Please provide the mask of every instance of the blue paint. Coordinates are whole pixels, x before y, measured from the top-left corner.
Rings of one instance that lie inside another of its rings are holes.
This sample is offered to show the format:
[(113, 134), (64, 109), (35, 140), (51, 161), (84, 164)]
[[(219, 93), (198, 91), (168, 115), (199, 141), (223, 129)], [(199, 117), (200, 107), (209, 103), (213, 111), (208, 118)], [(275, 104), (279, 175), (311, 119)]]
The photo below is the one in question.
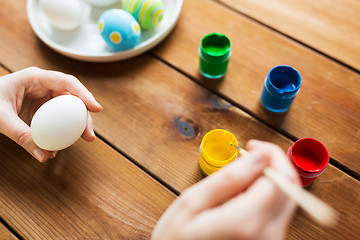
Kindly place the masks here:
[(266, 78), (260, 99), (263, 106), (269, 111), (278, 113), (283, 112), (288, 110), (290, 106), (298, 92), (300, 88), (301, 82), (301, 76), (297, 70), (289, 66), (283, 65), (279, 65), (270, 70)]

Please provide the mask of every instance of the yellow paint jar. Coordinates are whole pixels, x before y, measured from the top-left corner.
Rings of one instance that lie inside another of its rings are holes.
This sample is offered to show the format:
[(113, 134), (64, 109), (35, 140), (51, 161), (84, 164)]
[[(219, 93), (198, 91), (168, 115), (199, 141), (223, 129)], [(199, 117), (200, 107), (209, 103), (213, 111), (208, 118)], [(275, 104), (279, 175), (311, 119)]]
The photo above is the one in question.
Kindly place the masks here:
[(201, 143), (200, 148), (199, 164), (202, 171), (205, 175), (210, 175), (235, 159), (236, 159), (238, 153), (236, 148), (230, 145), (230, 143), (235, 144), (233, 145), (238, 146), (237, 140), (231, 132), (221, 129), (215, 129), (208, 132), (203, 138)]

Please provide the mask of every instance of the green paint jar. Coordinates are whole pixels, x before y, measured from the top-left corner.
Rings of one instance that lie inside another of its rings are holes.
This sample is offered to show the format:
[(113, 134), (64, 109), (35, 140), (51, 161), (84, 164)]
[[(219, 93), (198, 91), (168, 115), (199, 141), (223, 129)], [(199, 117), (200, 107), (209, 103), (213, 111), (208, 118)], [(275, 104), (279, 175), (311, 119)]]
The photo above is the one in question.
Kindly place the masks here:
[(199, 51), (200, 59), (199, 69), (201, 74), (207, 78), (211, 78), (212, 79), (216, 78), (220, 78), (224, 76), (227, 70), (229, 60), (231, 53), (231, 43), (228, 37), (220, 33), (210, 33), (202, 38), (200, 45)]

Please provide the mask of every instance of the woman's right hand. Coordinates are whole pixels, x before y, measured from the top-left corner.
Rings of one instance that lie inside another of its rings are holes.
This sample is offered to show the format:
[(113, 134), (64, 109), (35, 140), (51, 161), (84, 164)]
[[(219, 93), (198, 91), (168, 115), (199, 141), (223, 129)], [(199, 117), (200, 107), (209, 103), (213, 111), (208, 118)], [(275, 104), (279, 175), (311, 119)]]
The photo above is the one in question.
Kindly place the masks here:
[(269, 179), (263, 175), (263, 169), (268, 165), (296, 183), (300, 185), (299, 177), (286, 155), (278, 146), (265, 142), (251, 140), (247, 145), (248, 153), (232, 163), (186, 190), (181, 195), (167, 210), (158, 222), (152, 236), (152, 240), (161, 239), (183, 240), (194, 239), (198, 240), (205, 239), (283, 239), (288, 223), (296, 208), (295, 202), (288, 197)]

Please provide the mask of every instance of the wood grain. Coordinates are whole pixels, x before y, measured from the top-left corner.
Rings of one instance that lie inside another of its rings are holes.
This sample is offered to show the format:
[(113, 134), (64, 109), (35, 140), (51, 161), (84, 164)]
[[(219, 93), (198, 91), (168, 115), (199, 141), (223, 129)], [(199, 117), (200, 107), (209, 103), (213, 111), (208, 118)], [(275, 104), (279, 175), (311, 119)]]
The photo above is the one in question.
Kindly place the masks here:
[(148, 239), (157, 220), (167, 207), (174, 199), (174, 195), (100, 140), (90, 143), (80, 140), (74, 145), (66, 150), (60, 152), (56, 159), (40, 164), (15, 143), (1, 135), (0, 140), (0, 216), (22, 236), (27, 239)]
[[(224, 128), (231, 131), (243, 145), (249, 138), (256, 138), (277, 143), (286, 151), (293, 142), (224, 100), (211, 93), (167, 65), (146, 54), (133, 59), (116, 63), (100, 64), (78, 62), (59, 55), (49, 49), (37, 39), (27, 22), (24, 10), (24, 1), (4, 2), (6, 11), (1, 11), (0, 16), (7, 20), (5, 24), (15, 27), (13, 31), (0, 29), (0, 46), (17, 46), (5, 48), (0, 55), (0, 62), (13, 71), (32, 65), (50, 69), (59, 70), (76, 75), (94, 94), (104, 108), (100, 114), (93, 114), (96, 132), (110, 144), (145, 169), (170, 188), (179, 193), (202, 178), (198, 165), (198, 150), (202, 136), (208, 131), (215, 128)], [(330, 165), (309, 190), (340, 211), (341, 219), (338, 225), (333, 229), (322, 228), (307, 219), (300, 211), (293, 220), (288, 233), (288, 238), (317, 239), (351, 239), (359, 235), (359, 200), (358, 195), (359, 185), (357, 181)], [(184, 9), (179, 23), (172, 35), (154, 52), (167, 60), (176, 59), (171, 63), (197, 78), (197, 54), (190, 50), (198, 43), (198, 35), (202, 33), (196, 28), (191, 28), (194, 32), (188, 37), (181, 36), (185, 26), (191, 27), (188, 13), (195, 13), (191, 8), (202, 4), (208, 8), (210, 12), (216, 9), (225, 13), (224, 18), (231, 17), (244, 25), (251, 24), (245, 29), (249, 31), (253, 28), (270, 38), (282, 39), (284, 44), (295, 46), (277, 35), (248, 21), (241, 22), (241, 18), (216, 3), (205, 1), (185, 1)], [(68, 158), (74, 154), (78, 158), (72, 166), (75, 172), (81, 167), (94, 174), (106, 177), (101, 161), (96, 163), (99, 170), (95, 172), (87, 167), (88, 163), (84, 157), (94, 160), (93, 152), (82, 152), (83, 145), (75, 146), (63, 152)], [(92, 187), (99, 188), (90, 177), (80, 179), (70, 187), (74, 189), (74, 195), (79, 193), (82, 186), (90, 181)], [(229, 87), (228, 76), (223, 82), (213, 83), (211, 87), (217, 91), (225, 86)], [(41, 179), (48, 170), (41, 171), (34, 167), (31, 173), (36, 175), (36, 179)], [(203, 25), (203, 12), (193, 24), (198, 27)], [(25, 201), (33, 205), (39, 204), (38, 197), (33, 200), (26, 196)], [(295, 44), (301, 51), (312, 56), (319, 56)], [(240, 97), (244, 97), (233, 84), (233, 94), (237, 93)], [(112, 218), (99, 221), (111, 225)], [(256, 71), (250, 72), (242, 67), (251, 76), (257, 76)], [(262, 63), (253, 59), (247, 64), (258, 64)], [(239, 74), (234, 67), (230, 67), (234, 75)], [(18, 225), (14, 220), (20, 218), (15, 216), (11, 224)], [(256, 78), (250, 78), (248, 88)], [(43, 192), (55, 191), (50, 189), (38, 190)], [(174, 196), (170, 195), (168, 199), (168, 205)], [(173, 36), (179, 37), (177, 45)], [(81, 211), (87, 212), (88, 204)], [(69, 213), (68, 218), (77, 218)], [(124, 214), (120, 219), (129, 219)], [(59, 194), (61, 199), (67, 196), (63, 194)], [(21, 31), (23, 38), (17, 37)], [(341, 68), (346, 75), (348, 70)], [(174, 57), (172, 50), (179, 56)], [(111, 166), (117, 169), (117, 163)], [(335, 66), (325, 59), (330, 66)], [(51, 220), (57, 216), (50, 215)], [(112, 177), (119, 174), (108, 174)], [(13, 156), (10, 151), (6, 155)], [(94, 215), (99, 210), (95, 208)], [(35, 217), (31, 214), (29, 220)], [(175, 61), (182, 60), (181, 64)], [(107, 155), (101, 158), (108, 159)], [(75, 154), (78, 150), (82, 153)], [(57, 165), (58, 159), (53, 164)], [(80, 162), (85, 161), (85, 166)], [(112, 193), (112, 187), (108, 192)], [(80, 207), (75, 204), (74, 208)]]
[(10, 73), (6, 70), (6, 69), (1, 66), (0, 67), (0, 76), (2, 76), (8, 74)]
[[(181, 192), (202, 178), (198, 164), (199, 147), (201, 139), (207, 131), (216, 128), (223, 128), (232, 132), (243, 146), (248, 139), (255, 138), (277, 143), (286, 151), (292, 142), (254, 119), (222, 99), (218, 98), (171, 69), (144, 55), (143, 57), (122, 63), (119, 70), (122, 74), (110, 77), (104, 77), (111, 67), (101, 66), (103, 77), (99, 80), (96, 74), (99, 70), (93, 72), (89, 71), (87, 76), (80, 75), (98, 98), (104, 107), (103, 113), (94, 116), (96, 123), (96, 130), (118, 148), (125, 152), (133, 159), (176, 191)], [(298, 220), (293, 223), (292, 228), (297, 230), (299, 228), (310, 232), (315, 239), (330, 239), (343, 238), (352, 239), (360, 232), (356, 225), (360, 220), (357, 213), (360, 208), (357, 190), (360, 186), (358, 182), (330, 165), (327, 170), (317, 181), (314, 185), (320, 185), (311, 189), (312, 193), (319, 196), (326, 202), (341, 212), (341, 218), (339, 224), (333, 229), (329, 230), (314, 223), (305, 216), (297, 217)], [(291, 229), (290, 238), (302, 238), (303, 233)], [(343, 232), (347, 233), (347, 237), (343, 237)]]
[[(360, 171), (360, 145), (355, 143), (360, 141), (360, 75), (277, 33), (244, 17), (213, 1), (198, 0), (200, 1), (184, 1), (183, 11), (177, 26), (167, 40), (152, 52), (171, 65), (186, 73), (200, 83), (234, 102), (255, 116), (293, 139), (305, 137), (312, 137), (322, 142), (327, 148), (331, 157), (359, 175)], [(259, 101), (265, 77), (271, 68), (282, 63), (295, 67), (302, 76), (302, 86), (290, 109), (287, 113), (278, 115), (266, 112), (261, 106)], [(198, 70), (199, 55), (197, 51), (201, 38), (209, 32), (221, 32), (228, 35), (232, 42), (232, 54), (227, 75), (222, 81), (215, 83), (211, 81), (204, 81), (200, 76)]]
[[(360, 231), (358, 227), (360, 220), (360, 218), (354, 214), (349, 215), (348, 213), (354, 212), (359, 212), (360, 208), (360, 200), (359, 183), (354, 184), (354, 179), (344, 174), (336, 168), (327, 168), (325, 173), (327, 176), (325, 179), (322, 175), (314, 184), (307, 188), (307, 189), (328, 203), (340, 212), (340, 218), (337, 224), (331, 228), (322, 227), (309, 219), (304, 211), (299, 210), (291, 222), (287, 235), (287, 239), (350, 239), (357, 239)], [(344, 201), (349, 202), (343, 205)]]
[(5, 240), (13, 240), (18, 239), (15, 235), (10, 232), (4, 225), (0, 223), (0, 239)]
[[(175, 191), (180, 192), (200, 180), (202, 176), (198, 164), (198, 151), (201, 139), (207, 131), (216, 128), (224, 128), (233, 132), (242, 145), (250, 138), (267, 140), (278, 144), (285, 150), (290, 146), (292, 142), (254, 119), (229, 103), (217, 97), (206, 90), (162, 63), (146, 55), (132, 60), (111, 64), (90, 64), (75, 62), (70, 67), (63, 63), (56, 66), (57, 58), (55, 54), (52, 58), (47, 58), (48, 62), (61, 69), (74, 72), (95, 95), (105, 109), (99, 114), (93, 114), (96, 132), (117, 148)], [(358, 182), (330, 165), (326, 171), (315, 184), (320, 186), (311, 192), (341, 211), (341, 219), (339, 225), (330, 231), (316, 225), (304, 215), (297, 216), (291, 227), (295, 230), (290, 230), (289, 235), (299, 237), (305, 234), (295, 231), (300, 228), (305, 229), (318, 239), (335, 239), (342, 236), (345, 231), (350, 239), (359, 232), (356, 224), (360, 221), (357, 212), (360, 205), (353, 203), (357, 201), (357, 194)], [(330, 182), (339, 188), (321, 183)], [(344, 224), (349, 222), (355, 224)]]
[(228, 6), (261, 22), (291, 37), (308, 45), (313, 48), (346, 64), (360, 71), (360, 41), (356, 40), (360, 38), (360, 2), (355, 0), (340, 0), (336, 1), (328, 0), (320, 0), (316, 1), (308, 0), (301, 1), (291, 0), (275, 0), (265, 1), (257, 0), (253, 1), (243, 0), (218, 0)]

